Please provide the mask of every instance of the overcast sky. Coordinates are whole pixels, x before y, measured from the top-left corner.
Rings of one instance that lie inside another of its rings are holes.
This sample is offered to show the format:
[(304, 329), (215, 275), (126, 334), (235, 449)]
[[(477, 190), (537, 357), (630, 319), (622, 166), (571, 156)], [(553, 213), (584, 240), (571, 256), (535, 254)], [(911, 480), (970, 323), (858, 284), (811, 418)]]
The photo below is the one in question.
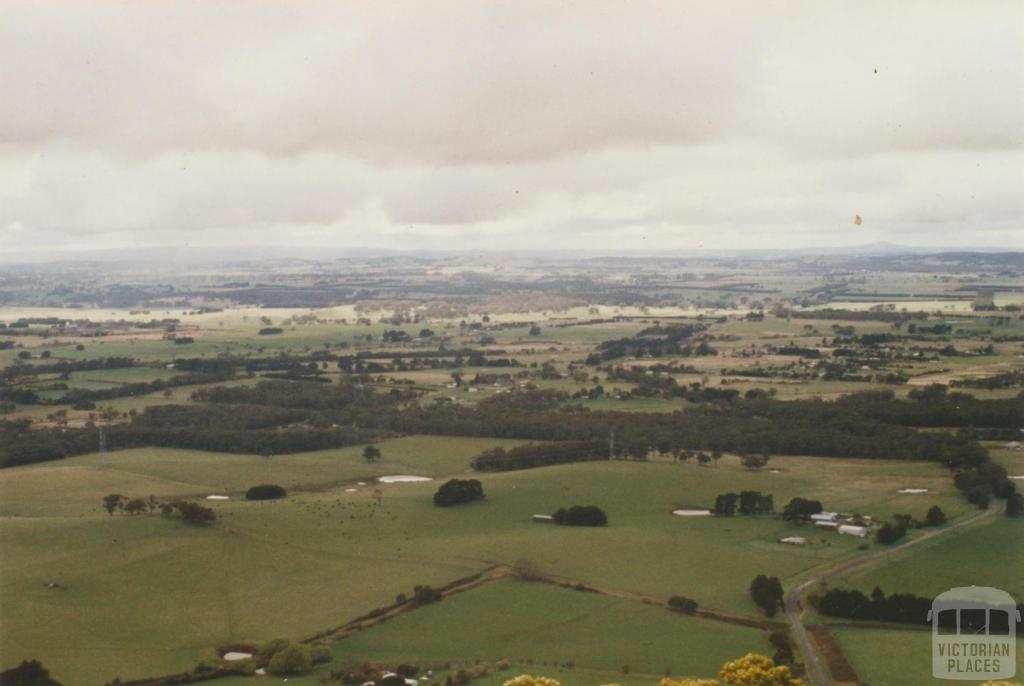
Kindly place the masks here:
[(288, 2), (0, 0), (0, 250), (10, 253), (42, 245), (74, 249), (176, 245), (325, 245), (400, 248), (529, 248), (678, 249), (855, 245), (879, 241), (922, 246), (1024, 248), (1024, 2), (938, 2), (656, 2), (581, 0), (574, 2)]

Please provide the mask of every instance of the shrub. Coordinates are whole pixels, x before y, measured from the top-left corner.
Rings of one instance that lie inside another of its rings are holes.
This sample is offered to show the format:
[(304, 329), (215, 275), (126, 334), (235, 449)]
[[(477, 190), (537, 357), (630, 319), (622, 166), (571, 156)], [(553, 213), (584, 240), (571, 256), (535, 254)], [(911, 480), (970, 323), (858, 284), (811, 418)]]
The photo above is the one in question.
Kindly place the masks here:
[(697, 611), (698, 604), (695, 600), (682, 596), (674, 595), (669, 598), (668, 603), (669, 607), (674, 610), (691, 614)]
[(283, 329), (278, 327), (265, 327), (258, 330), (258, 335), (274, 335), (283, 333)]
[(309, 647), (289, 642), (286, 646), (275, 653), (268, 663), (267, 668), (268, 673), (275, 675), (294, 675), (303, 674), (310, 671), (313, 665)]
[(426, 585), (419, 585), (414, 587), (414, 596), (413, 600), (416, 605), (422, 605), (442, 600), (442, 596), (441, 592)]
[(210, 508), (202, 506), (197, 503), (187, 502), (183, 502), (178, 508), (183, 520), (188, 524), (197, 525), (204, 525), (212, 523), (216, 520), (216, 513)]
[(285, 497), (287, 493), (285, 489), (279, 485), (267, 484), (263, 484), (249, 488), (246, 493), (246, 500), (266, 500), (277, 499)]
[(926, 515), (925, 522), (925, 526), (939, 526), (946, 523), (947, 519), (946, 515), (940, 507), (934, 504), (928, 511)]
[(563, 508), (556, 511), (553, 515), (553, 519), (556, 524), (574, 526), (586, 526), (595, 527), (607, 525), (608, 521), (606, 514), (601, 508), (591, 505), (586, 506), (573, 506), (567, 509)]
[(451, 479), (440, 487), (434, 495), (433, 499), (435, 505), (444, 507), (471, 502), (477, 500), (482, 499), (484, 495), (481, 482), (475, 479)]
[(314, 645), (310, 647), (310, 656), (313, 664), (322, 664), (333, 660), (333, 655), (329, 647), (325, 645)]
[(886, 523), (880, 527), (876, 534), (876, 540), (881, 544), (890, 546), (905, 536), (906, 532), (906, 527), (901, 524), (896, 524)]
[(14, 686), (61, 686), (59, 682), (52, 678), (46, 668), (38, 660), (24, 660), (16, 667), (0, 672), (0, 684)]

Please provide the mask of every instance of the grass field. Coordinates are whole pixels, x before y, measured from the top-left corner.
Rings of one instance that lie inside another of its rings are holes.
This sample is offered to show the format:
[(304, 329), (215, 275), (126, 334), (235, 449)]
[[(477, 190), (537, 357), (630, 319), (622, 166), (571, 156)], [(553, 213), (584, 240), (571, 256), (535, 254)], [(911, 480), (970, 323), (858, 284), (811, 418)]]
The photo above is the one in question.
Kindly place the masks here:
[[(513, 667), (473, 682), (482, 685), (500, 684), (520, 673), (551, 676), (566, 686), (591, 686), (608, 682), (655, 685), (666, 673), (676, 676), (715, 676), (723, 663), (749, 652), (772, 652), (765, 631), (692, 617), (633, 601), (515, 580), (503, 580), (410, 612), (332, 644), (334, 662), (301, 679), (289, 679), (289, 683), (316, 684), (323, 674), (349, 663), (367, 661), (389, 665), (414, 664), (435, 671), (431, 682), (442, 683), (446, 675), (476, 664), (508, 659)], [(231, 678), (211, 682), (211, 686), (241, 686), (251, 679)]]
[[(545, 572), (662, 599), (676, 592), (696, 598), (705, 607), (744, 614), (755, 613), (745, 589), (758, 571), (792, 578), (819, 564), (858, 554), (859, 540), (823, 533), (825, 543), (797, 550), (775, 542), (795, 528), (773, 518), (683, 518), (670, 515), (673, 506), (708, 505), (719, 492), (751, 488), (773, 493), (779, 506), (795, 495), (820, 498), (830, 507), (879, 514), (923, 510), (936, 501), (952, 516), (964, 510), (944, 470), (931, 464), (806, 458), (774, 458), (771, 465), (781, 473), (747, 472), (729, 455), (716, 467), (659, 463), (590, 463), (481, 476), (487, 496), (483, 502), (449, 510), (431, 505), (435, 482), (381, 485), (382, 505), (375, 505), (374, 486), (360, 487), (353, 482), (389, 472), (442, 476), (464, 472), (470, 456), (497, 441), (413, 437), (382, 443), (383, 461), (367, 466), (357, 448), (267, 458), (171, 450), (146, 449), (87, 456), (0, 472), (0, 533), (5, 554), (0, 565), (0, 600), (5, 621), (25, 630), (3, 633), (3, 655), (39, 657), (69, 686), (95, 684), (119, 674), (123, 678), (173, 672), (191, 666), (215, 646), (230, 641), (307, 636), (385, 604), (418, 583), (440, 585), (491, 564), (529, 559)], [(110, 517), (98, 507), (101, 497), (111, 491), (141, 497), (231, 493), (231, 501), (209, 502), (220, 518), (213, 528), (196, 530), (157, 515)], [(568, 505), (592, 503), (605, 507), (612, 522), (608, 528), (584, 530), (532, 524), (529, 516)], [(268, 480), (292, 487), (292, 496), (280, 502), (248, 502), (237, 498), (245, 487)], [(927, 499), (894, 493), (900, 485), (932, 487)]]
[[(849, 660), (853, 664), (862, 683), (872, 686), (940, 686), (951, 681), (934, 679), (931, 673), (931, 633), (926, 629), (885, 629), (850, 627), (835, 627), (833, 631)], [(1017, 644), (1018, 666), (1020, 658), (1024, 653), (1024, 639), (1018, 637)]]
[(546, 673), (544, 666), (572, 662), (577, 668), (604, 674), (558, 675), (564, 683), (596, 683), (616, 680), (625, 665), (634, 676), (646, 675), (652, 684), (667, 672), (675, 675), (714, 676), (723, 662), (749, 652), (764, 652), (770, 649), (765, 631), (686, 616), (632, 601), (508, 579), (451, 598), (446, 601), (417, 610), (336, 643), (332, 648), (338, 662), (350, 659), (433, 664), (507, 658), (525, 671), (532, 661), (535, 672)]
[[(492, 565), (527, 559), (544, 572), (630, 596), (685, 595), (718, 612), (756, 616), (747, 588), (756, 573), (778, 575), (788, 587), (826, 565), (867, 554), (877, 544), (771, 518), (683, 518), (669, 514), (677, 506), (711, 506), (717, 494), (750, 489), (773, 494), (777, 511), (793, 496), (821, 499), (826, 509), (869, 514), (882, 521), (899, 512), (919, 517), (936, 504), (952, 519), (971, 512), (946, 470), (930, 463), (773, 456), (766, 470), (747, 472), (731, 454), (709, 467), (661, 461), (585, 463), (481, 476), (487, 499), (457, 509), (436, 508), (430, 499), (439, 482), (377, 485), (381, 474), (415, 474), (441, 479), (467, 474), (471, 458), (486, 448), (523, 443), (493, 439), (410, 436), (378, 443), (384, 458), (370, 465), (361, 456), (363, 446), (271, 457), (150, 448), (91, 455), (0, 471), (0, 615), (8, 628), (0, 633), (3, 667), (24, 657), (40, 658), (66, 686), (95, 686), (115, 677), (138, 678), (188, 669), (226, 642), (306, 637), (394, 600), (417, 584), (440, 585)], [(568, 686), (618, 682), (625, 686), (654, 685), (663, 673), (712, 675), (722, 662), (751, 650), (770, 651), (762, 631), (678, 615), (628, 599), (505, 580), (412, 612), (335, 644), (336, 665), (350, 659), (453, 663), (509, 657), (514, 669), (475, 682), (476, 686), (493, 686), (520, 672), (552, 675)], [(137, 319), (180, 317), (180, 334), (196, 336), (189, 346), (162, 340), (160, 330), (122, 330), (100, 338), (20, 337), (17, 342), (37, 355), (46, 348), (55, 360), (127, 355), (155, 366), (72, 373), (69, 387), (99, 389), (175, 375), (164, 366), (176, 357), (271, 356), (280, 353), (437, 350), (443, 336), (447, 347), (500, 348), (523, 365), (511, 368), (463, 367), (462, 374), (528, 372), (535, 387), (572, 393), (597, 382), (538, 378), (544, 362), (567, 373), (603, 340), (631, 336), (661, 317), (697, 315), (695, 308), (600, 308), (493, 314), (492, 320), (525, 324), (491, 332), (460, 330), (460, 320), (481, 321), (480, 314), (397, 325), (380, 322), (384, 309), (367, 314), (348, 306), (321, 310), (239, 308), (207, 314), (68, 311), (68, 316)], [(932, 595), (951, 586), (974, 583), (999, 586), (1024, 600), (1024, 526), (1002, 517), (918, 547), (835, 584)], [(709, 325), (721, 355), (675, 359), (699, 371), (675, 375), (681, 385), (710, 378), (718, 387), (722, 368), (793, 363), (795, 357), (747, 356), (750, 346), (819, 345), (834, 323), (854, 325), (858, 334), (893, 331), (889, 323), (774, 318), (759, 322), (735, 318)], [(775, 388), (780, 399), (831, 398), (859, 390), (890, 388), (900, 396), (921, 385), (1020, 366), (1020, 344), (998, 343), (996, 355), (899, 363), (912, 382), (901, 385), (812, 380), (742, 379), (725, 388)], [(929, 683), (915, 669), (917, 632), (837, 628), (836, 633), (864, 680), (873, 686)], [(110, 517), (99, 506), (104, 494), (166, 498), (229, 494), (228, 501), (204, 501), (219, 514), (216, 526), (198, 530), (154, 514)], [(587, 366), (609, 395), (580, 402), (590, 409), (659, 412), (684, 409), (691, 404), (679, 398), (610, 398), (633, 384), (607, 381), (606, 372)], [(431, 397), (451, 397), (468, 404), (493, 396), (496, 389), (449, 390), (453, 368), (384, 373), (385, 377), (413, 381)], [(531, 515), (575, 504), (598, 504), (609, 514), (610, 526), (599, 530), (532, 524)], [(907, 302), (907, 308), (947, 306), (965, 315), (945, 319), (970, 333), (951, 337), (960, 350), (981, 344), (988, 321), (965, 310), (966, 302)], [(97, 403), (124, 413), (154, 405), (189, 402), (194, 386)], [(282, 502), (246, 502), (243, 492), (258, 483), (278, 483), (291, 491)], [(1024, 476), (1024, 454), (990, 444), (996, 461)], [(646, 318), (557, 328), (563, 317), (598, 318), (620, 314)], [(44, 424), (56, 405), (18, 406), (13, 414)], [(382, 346), (379, 336), (391, 328), (407, 331), (416, 341)], [(278, 336), (257, 336), (261, 315), (286, 330)], [(810, 537), (815, 544), (798, 548), (777, 543), (792, 534)], [(1012, 396), (1020, 389), (968, 390), (979, 397)], [(330, 322), (292, 325), (288, 318), (312, 313)], [(615, 359), (614, 364), (660, 364), (670, 358)], [(290, 686), (319, 685), (322, 672), (289, 681)], [(888, 290), (934, 287), (931, 283), (897, 281)], [(1017, 319), (992, 334), (1021, 333), (1024, 323)], [(0, 350), (0, 366), (14, 362), (19, 349)], [(88, 420), (89, 411), (70, 411), (73, 427)], [(902, 486), (929, 489), (924, 495), (900, 495)], [(219, 385), (255, 384), (260, 378), (241, 377)], [(877, 302), (867, 293), (853, 307), (865, 309)], [(709, 298), (733, 299), (736, 294), (694, 291)], [(420, 328), (433, 328), (438, 337), (417, 340)], [(541, 336), (530, 336), (525, 321), (540, 324)], [(28, 381), (45, 387), (56, 377)], [(0, 308), (0, 320), (18, 312)], [(496, 340), (482, 347), (482, 333)]]
[(884, 566), (853, 574), (845, 578), (842, 585), (853, 586), (868, 593), (877, 585), (888, 593), (905, 592), (932, 597), (954, 586), (992, 586), (1006, 591), (1020, 602), (1024, 600), (1024, 521), (1009, 518), (999, 513), (988, 523), (952, 533), (934, 542), (926, 542), (896, 557)]

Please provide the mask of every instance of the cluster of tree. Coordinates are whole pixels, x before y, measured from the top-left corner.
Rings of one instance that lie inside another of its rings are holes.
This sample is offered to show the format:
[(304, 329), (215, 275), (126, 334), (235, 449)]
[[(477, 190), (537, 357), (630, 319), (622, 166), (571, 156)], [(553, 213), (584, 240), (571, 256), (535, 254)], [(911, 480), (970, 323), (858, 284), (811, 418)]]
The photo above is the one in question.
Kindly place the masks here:
[(1024, 398), (978, 399), (968, 394), (957, 392), (949, 393), (946, 385), (934, 384), (926, 387), (913, 389), (908, 395), (909, 401), (894, 401), (891, 390), (869, 391), (847, 395), (835, 401), (844, 408), (849, 408), (867, 418), (909, 427), (1020, 427), (1024, 422)]
[(697, 601), (687, 597), (678, 595), (673, 595), (668, 600), (668, 605), (670, 609), (689, 614), (693, 614), (697, 611), (698, 607)]
[(138, 396), (164, 391), (172, 388), (225, 381), (233, 377), (233, 371), (220, 374), (192, 373), (176, 375), (167, 379), (158, 379), (148, 382), (141, 382), (122, 384), (110, 388), (98, 389), (75, 388), (69, 391), (62, 397), (54, 401), (54, 404), (63, 404), (75, 406), (83, 406), (116, 398)]
[(258, 335), (275, 335), (283, 333), (283, 329), (279, 327), (264, 327), (258, 330)]
[(315, 383), (271, 380), (260, 382), (253, 386), (226, 387), (222, 386), (200, 390), (193, 394), (194, 399), (214, 403), (256, 405), (267, 405), (297, 409), (328, 411), (335, 413), (353, 404), (369, 409), (382, 405), (391, 405), (414, 396), (411, 391), (398, 391), (398, 396), (388, 393), (378, 393), (372, 388), (361, 384), (346, 382), (330, 385)]
[(486, 450), (471, 460), (472, 468), (477, 471), (508, 471), (575, 462), (603, 460), (608, 459), (608, 444), (603, 441), (567, 441), (541, 444), (533, 444), (506, 449), (501, 447)]
[(780, 665), (795, 665), (796, 659), (794, 648), (790, 638), (789, 632), (785, 629), (775, 629), (769, 632), (769, 641), (776, 650), (772, 658), (774, 662)]
[(555, 523), (560, 525), (577, 526), (598, 527), (608, 525), (608, 519), (606, 514), (601, 508), (591, 505), (583, 506), (575, 505), (568, 508), (561, 508), (553, 514), (553, 519)]
[(402, 343), (409, 342), (413, 339), (407, 332), (400, 330), (387, 330), (381, 335), (381, 340), (385, 343)]
[(763, 494), (759, 491), (745, 490), (738, 493), (726, 493), (716, 496), (715, 502), (712, 511), (717, 516), (732, 516), (738, 512), (741, 515), (753, 515), (768, 514), (774, 512), (774, 503), (772, 494)]
[(105, 357), (82, 360), (61, 360), (57, 362), (34, 364), (16, 364), (5, 367), (0, 371), (0, 382), (10, 382), (22, 377), (52, 374), (58, 374), (65, 378), (74, 372), (129, 368), (135, 366), (135, 359), (126, 357)]
[(1013, 370), (998, 373), (985, 377), (958, 379), (952, 381), (952, 386), (957, 387), (966, 387), (988, 389), (990, 390), (995, 389), (1019, 387), (1024, 387), (1024, 370)]
[(962, 467), (954, 474), (954, 484), (967, 500), (981, 509), (987, 509), (994, 498), (1009, 498), (1016, 493), (1016, 485), (1009, 477), (1005, 468), (998, 464), (989, 460), (979, 464)]
[[(271, 407), (211, 405), (199, 406), (168, 405), (149, 407), (126, 423), (105, 428), (107, 448), (113, 450), (148, 446), (169, 447), (230, 453), (283, 454), (340, 447), (363, 443), (383, 436), (381, 431), (290, 424), (301, 420), (303, 413), (293, 409)], [(58, 459), (96, 451), (99, 444), (99, 430), (95, 428), (49, 429), (31, 430), (29, 422), (0, 420), (0, 468)]]
[(930, 325), (916, 324), (912, 323), (908, 325), (907, 330), (909, 334), (919, 334), (943, 336), (947, 335), (953, 331), (953, 326), (940, 322)]
[(47, 669), (37, 660), (23, 660), (18, 666), (0, 672), (0, 686), (62, 686), (59, 682), (52, 678)]
[(808, 521), (812, 515), (820, 513), (824, 510), (821, 501), (807, 499), (800, 497), (795, 497), (783, 508), (782, 517), (785, 521), (800, 523)]
[(278, 485), (270, 484), (261, 484), (248, 489), (245, 496), (247, 500), (267, 500), (278, 499), (286, 497), (287, 493), (286, 489)]
[(470, 502), (485, 498), (481, 482), (475, 479), (451, 479), (438, 488), (433, 497), (434, 505), (446, 507)]
[(441, 601), (443, 598), (442, 592), (428, 585), (415, 585), (413, 591), (413, 595), (412, 600), (415, 605), (423, 605)]
[(880, 588), (876, 587), (869, 597), (859, 590), (832, 588), (816, 598), (812, 597), (812, 601), (819, 612), (826, 616), (850, 619), (883, 621), (912, 624), (925, 624), (933, 599), (906, 593), (898, 593), (887, 596)]
[(892, 323), (901, 323), (905, 321), (914, 319), (919, 320), (928, 318), (928, 314), (922, 311), (912, 312), (902, 312), (872, 308), (867, 310), (848, 310), (832, 308), (824, 308), (813, 310), (783, 310), (776, 313), (776, 317), (785, 318), (833, 320), (846, 321), (878, 321)]
[(783, 588), (778, 577), (769, 577), (763, 574), (758, 574), (752, 582), (749, 589), (751, 597), (755, 604), (770, 617), (775, 615), (777, 611), (783, 608), (784, 600)]
[(801, 347), (791, 343), (787, 345), (775, 347), (771, 352), (774, 354), (782, 356), (792, 356), (816, 359), (823, 357), (821, 351), (816, 348)]
[(292, 676), (305, 674), (311, 671), (314, 665), (330, 662), (333, 658), (330, 648), (324, 645), (307, 645), (293, 642), (287, 639), (274, 639), (260, 646), (254, 657), (257, 663), (265, 665), (266, 673), (277, 676)]
[(167, 518), (177, 513), (185, 523), (196, 525), (205, 525), (213, 523), (216, 519), (216, 515), (214, 511), (195, 502), (176, 499), (171, 501), (161, 502), (151, 495), (147, 499), (135, 498), (129, 498), (120, 494), (109, 494), (103, 498), (102, 504), (104, 509), (112, 516), (116, 510), (128, 516), (134, 516), (158, 510)]
[(506, 368), (523, 366), (517, 359), (494, 356), (505, 353), (499, 350), (480, 351), (468, 349), (453, 351), (452, 350), (424, 351), (420, 350), (371, 352), (364, 351), (354, 354), (337, 357), (337, 368), (350, 373), (365, 373), (404, 372), (422, 369), (454, 369), (466, 366)]
[(596, 352), (587, 357), (587, 365), (596, 365), (606, 361), (626, 356), (647, 357), (706, 355), (713, 355), (717, 352), (708, 345), (706, 341), (702, 341), (695, 347), (684, 343), (707, 328), (702, 324), (675, 324), (664, 327), (656, 326), (645, 329), (632, 337), (605, 341), (599, 344)]
[(884, 523), (876, 532), (876, 539), (879, 544), (886, 545), (891, 545), (904, 538), (911, 523), (909, 515), (895, 515), (893, 521)]
[[(503, 394), (479, 403), (475, 408), (447, 403), (407, 406), (398, 411), (360, 412), (360, 408), (352, 408), (352, 419), (362, 426), (383, 426), (402, 433), (484, 436), (553, 441), (585, 441), (608, 435), (613, 429), (619, 444), (756, 453), (807, 454), (842, 457), (876, 457), (881, 454), (894, 459), (921, 459), (939, 461), (951, 466), (982, 463), (988, 458), (985, 449), (969, 436), (934, 432), (919, 432), (890, 422), (884, 412), (898, 414), (900, 406), (912, 404), (903, 401), (874, 399), (869, 403), (806, 400), (784, 401), (757, 399), (731, 403), (703, 405), (683, 412), (649, 413), (577, 411), (554, 411), (549, 402), (542, 409), (521, 409), (499, 398), (521, 394)], [(861, 405), (865, 403), (875, 416), (865, 416)]]
[(642, 367), (623, 368), (616, 367), (608, 372), (608, 381), (621, 381), (635, 384), (630, 392), (622, 395), (645, 397), (679, 397), (695, 403), (710, 402), (731, 402), (739, 397), (739, 390), (704, 386), (698, 382), (680, 386), (675, 378), (666, 374), (650, 372)]

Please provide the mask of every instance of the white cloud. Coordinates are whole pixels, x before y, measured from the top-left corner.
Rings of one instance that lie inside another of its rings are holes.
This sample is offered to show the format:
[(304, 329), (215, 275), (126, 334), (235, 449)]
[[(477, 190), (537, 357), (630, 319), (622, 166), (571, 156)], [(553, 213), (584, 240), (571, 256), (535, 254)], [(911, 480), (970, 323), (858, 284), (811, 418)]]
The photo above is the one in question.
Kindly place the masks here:
[[(605, 243), (604, 247), (848, 244), (882, 239), (925, 244), (1024, 247), (1022, 138), (1024, 115), (1024, 6), (1018, 2), (836, 3), (709, 2), (441, 3), (91, 2), (0, 2), (0, 227), (23, 226), (45, 242), (77, 245), (286, 242), (402, 246), (537, 247)], [(849, 222), (857, 212), (867, 221), (854, 232)]]

